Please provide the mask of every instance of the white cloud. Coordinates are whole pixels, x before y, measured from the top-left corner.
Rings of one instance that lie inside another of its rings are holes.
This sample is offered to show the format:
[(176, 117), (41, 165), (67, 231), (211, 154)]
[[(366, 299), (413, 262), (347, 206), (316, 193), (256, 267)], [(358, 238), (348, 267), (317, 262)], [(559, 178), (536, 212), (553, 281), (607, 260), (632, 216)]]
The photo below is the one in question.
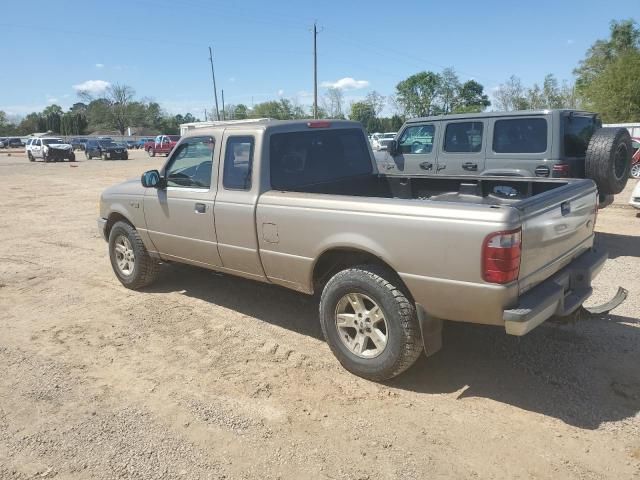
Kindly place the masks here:
[(48, 99), (47, 97), (47, 102), (51, 104), (56, 103), (59, 101), (58, 98), (53, 97), (49, 97)]
[(105, 65), (101, 63), (96, 63), (95, 66), (97, 68), (104, 68)]
[(344, 77), (334, 82), (328, 81), (321, 82), (321, 86), (327, 88), (333, 88), (347, 90), (358, 89), (365, 88), (369, 86), (369, 81), (365, 80), (356, 80), (351, 77)]
[(86, 81), (72, 86), (72, 88), (78, 92), (87, 92), (91, 94), (98, 94), (103, 92), (112, 85), (108, 82), (103, 80), (88, 80)]
[(284, 95), (285, 91), (282, 89), (280, 89), (277, 91), (277, 95), (280, 97), (281, 97)]

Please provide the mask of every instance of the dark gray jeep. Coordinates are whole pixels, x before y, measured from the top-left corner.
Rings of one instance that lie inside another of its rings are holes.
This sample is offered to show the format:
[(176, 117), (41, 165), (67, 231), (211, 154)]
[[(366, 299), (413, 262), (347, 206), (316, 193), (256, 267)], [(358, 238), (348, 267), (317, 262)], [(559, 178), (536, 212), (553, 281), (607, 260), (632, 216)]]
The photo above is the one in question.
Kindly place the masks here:
[(630, 135), (625, 128), (602, 128), (602, 123), (595, 113), (573, 110), (540, 110), (536, 111), (494, 112), (440, 116), (410, 119), (404, 124), (380, 165), (380, 170), (388, 175), (413, 176), (462, 175), (585, 178), (594, 179), (603, 202), (607, 196), (623, 191), (629, 176), (632, 152)]

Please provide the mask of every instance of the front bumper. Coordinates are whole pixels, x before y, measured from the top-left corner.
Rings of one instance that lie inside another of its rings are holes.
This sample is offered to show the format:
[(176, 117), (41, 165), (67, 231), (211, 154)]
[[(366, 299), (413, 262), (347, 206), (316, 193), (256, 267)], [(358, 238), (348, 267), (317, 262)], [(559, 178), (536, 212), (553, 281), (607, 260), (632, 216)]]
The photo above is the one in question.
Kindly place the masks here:
[(105, 241), (109, 241), (108, 240), (106, 233), (106, 229), (107, 219), (103, 218), (98, 218), (97, 223), (99, 232)]
[(507, 334), (522, 336), (553, 316), (567, 316), (574, 312), (592, 294), (591, 281), (598, 274), (607, 258), (607, 253), (593, 249), (591, 249), (580, 256), (564, 268), (542, 283), (520, 297), (517, 308), (503, 311), (503, 317)]

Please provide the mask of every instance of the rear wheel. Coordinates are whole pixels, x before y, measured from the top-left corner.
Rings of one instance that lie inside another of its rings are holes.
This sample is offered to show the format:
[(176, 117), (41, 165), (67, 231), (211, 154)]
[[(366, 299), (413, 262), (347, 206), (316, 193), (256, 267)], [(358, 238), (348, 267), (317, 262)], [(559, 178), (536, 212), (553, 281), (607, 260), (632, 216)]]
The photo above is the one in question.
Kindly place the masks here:
[(630, 134), (626, 128), (601, 128), (594, 133), (587, 148), (585, 160), (585, 176), (594, 180), (598, 187), (599, 193), (606, 194), (618, 194), (625, 188), (630, 172), (632, 151)]
[(155, 155), (155, 150), (153, 148), (149, 148), (147, 152), (149, 156), (150, 157), (154, 157)]
[(640, 162), (639, 162), (632, 164), (630, 171), (630, 175), (634, 178), (640, 178)]
[(138, 289), (150, 285), (157, 277), (159, 266), (158, 262), (150, 256), (137, 231), (130, 224), (121, 221), (115, 223), (110, 232), (109, 237), (109, 250), (111, 265), (119, 281), (126, 287), (132, 289)]
[(402, 373), (412, 365), (423, 351), (415, 307), (400, 288), (400, 280), (392, 272), (374, 265), (362, 265), (339, 272), (329, 280), (322, 293), (320, 303), (320, 319), (323, 332), (329, 346), (344, 368), (357, 375), (375, 381), (390, 379)]
[(105, 161), (108, 160), (108, 156), (107, 153), (103, 153), (102, 155), (102, 159)]
[(35, 159), (29, 150), (28, 154), (28, 158), (30, 162), (34, 162), (35, 160)]

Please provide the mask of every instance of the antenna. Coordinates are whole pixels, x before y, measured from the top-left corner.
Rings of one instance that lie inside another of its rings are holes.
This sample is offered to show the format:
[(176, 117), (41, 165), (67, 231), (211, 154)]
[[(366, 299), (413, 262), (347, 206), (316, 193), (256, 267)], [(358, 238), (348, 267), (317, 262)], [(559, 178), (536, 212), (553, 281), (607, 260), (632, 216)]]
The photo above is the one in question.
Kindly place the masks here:
[(212, 50), (211, 46), (209, 46), (210, 58), (209, 56), (210, 61), (212, 74), (214, 93), (215, 104), (216, 114), (216, 120), (220, 120), (220, 116), (218, 106), (218, 101), (216, 85), (214, 69), (213, 62), (213, 57)]

